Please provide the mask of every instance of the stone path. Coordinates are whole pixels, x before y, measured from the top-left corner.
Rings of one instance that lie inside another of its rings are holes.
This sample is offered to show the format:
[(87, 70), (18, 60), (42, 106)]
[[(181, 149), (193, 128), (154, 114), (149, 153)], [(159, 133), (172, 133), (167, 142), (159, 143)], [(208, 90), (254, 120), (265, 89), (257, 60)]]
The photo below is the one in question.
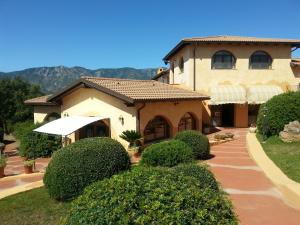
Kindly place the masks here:
[(19, 190), (17, 191), (22, 191), (22, 187), (24, 190), (28, 190), (28, 188), (31, 184), (35, 184), (42, 181), (44, 173), (43, 173), (51, 158), (42, 158), (36, 159), (36, 166), (35, 170), (33, 174), (24, 174), (24, 170), (23, 159), (19, 156), (17, 156), (17, 152), (16, 147), (17, 149), (19, 143), (13, 142), (5, 146), (4, 152), (7, 157), (7, 165), (5, 169), (5, 177), (0, 179), (0, 198), (3, 196), (7, 196), (7, 193), (15, 193), (14, 189)]
[(216, 177), (230, 197), (234, 204), (235, 210), (238, 215), (242, 225), (300, 225), (300, 210), (293, 209), (284, 203), (282, 199), (283, 197), (279, 190), (275, 187), (262, 171), (249, 156), (246, 145), (246, 135), (249, 129), (226, 129), (225, 131), (231, 132), (235, 134), (235, 140), (218, 145), (212, 146), (211, 152), (215, 157), (207, 161)]

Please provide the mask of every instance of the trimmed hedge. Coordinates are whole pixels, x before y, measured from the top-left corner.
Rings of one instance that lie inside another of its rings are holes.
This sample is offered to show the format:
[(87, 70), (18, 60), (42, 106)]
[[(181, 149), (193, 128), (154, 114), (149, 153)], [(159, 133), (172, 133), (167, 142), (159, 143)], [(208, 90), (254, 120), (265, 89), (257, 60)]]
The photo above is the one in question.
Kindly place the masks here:
[(62, 223), (66, 225), (81, 224), (90, 225), (123, 224), (121, 225), (134, 224), (204, 224), (208, 225), (225, 224), (238, 224), (230, 202), (222, 193), (213, 191), (208, 188), (202, 188), (196, 178), (172, 172), (172, 169), (153, 167), (138, 167), (130, 171), (99, 182), (94, 183), (85, 190), (84, 194), (74, 201), (68, 214)]
[(284, 130), (284, 125), (296, 120), (300, 121), (300, 92), (288, 92), (275, 96), (266, 102), (265, 104), (261, 105), (258, 116), (257, 123), (258, 130), (264, 137), (268, 137), (274, 135), (278, 135), (280, 131)]
[(46, 170), (44, 178), (44, 183), (51, 197), (58, 200), (69, 200), (81, 194), (86, 186), (94, 182), (111, 176), (121, 171), (129, 169), (130, 165), (130, 159), (128, 154), (122, 145), (118, 142), (110, 138), (106, 138), (88, 138), (77, 141), (74, 143), (65, 147), (54, 153), (52, 158)]
[(204, 135), (197, 131), (193, 130), (186, 130), (188, 131), (183, 131), (176, 134), (175, 139), (178, 140), (185, 142), (188, 145), (192, 148), (195, 159), (206, 159), (209, 157), (210, 153), (210, 147), (208, 138)]
[(50, 135), (33, 132), (34, 129), (42, 125), (40, 124), (35, 124), (31, 121), (24, 121), (26, 122), (22, 122), (15, 124), (14, 129), (14, 134), (20, 141), (19, 155), (26, 158), (31, 159), (37, 158), (40, 157), (46, 157), (51, 156), (53, 152), (61, 148), (61, 137), (59, 136)]
[(149, 166), (162, 166), (171, 167), (181, 163), (192, 162), (193, 160), (193, 153), (190, 147), (184, 143), (180, 141), (176, 140), (171, 140), (169, 141), (164, 141), (159, 143), (153, 144), (148, 147), (143, 151), (141, 160), (141, 164)]
[(193, 177), (197, 179), (201, 188), (208, 188), (212, 190), (218, 191), (219, 189), (218, 183), (217, 182), (214, 176), (210, 170), (204, 165), (198, 165), (194, 163), (189, 163), (191, 164), (181, 164), (173, 168), (176, 173), (184, 174), (182, 175)]

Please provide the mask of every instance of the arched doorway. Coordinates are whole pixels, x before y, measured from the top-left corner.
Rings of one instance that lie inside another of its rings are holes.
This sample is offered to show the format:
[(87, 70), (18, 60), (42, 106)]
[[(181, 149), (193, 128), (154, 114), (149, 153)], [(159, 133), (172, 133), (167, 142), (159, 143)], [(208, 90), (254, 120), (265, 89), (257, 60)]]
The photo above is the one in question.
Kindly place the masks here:
[(170, 127), (168, 123), (164, 118), (160, 116), (156, 116), (156, 117), (149, 121), (144, 130), (144, 142), (146, 143), (169, 138), (170, 136)]
[(104, 121), (98, 121), (91, 124), (87, 125), (83, 127), (79, 130), (79, 139), (87, 138), (92, 137), (108, 137), (110, 136), (110, 132), (109, 127)]
[(181, 131), (188, 130), (192, 130), (196, 129), (196, 122), (194, 118), (191, 113), (185, 113), (181, 119), (180, 120), (178, 125), (178, 129), (179, 133)]

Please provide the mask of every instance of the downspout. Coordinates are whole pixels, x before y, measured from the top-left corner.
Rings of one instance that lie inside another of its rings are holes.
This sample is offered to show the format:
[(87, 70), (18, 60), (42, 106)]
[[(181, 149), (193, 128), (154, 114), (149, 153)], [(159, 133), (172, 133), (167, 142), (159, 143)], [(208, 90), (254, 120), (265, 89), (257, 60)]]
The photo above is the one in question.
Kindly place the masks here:
[(196, 48), (194, 45), (193, 54), (193, 91), (196, 91)]
[(139, 108), (137, 110), (137, 117), (138, 121), (137, 126), (137, 131), (140, 132), (140, 112), (146, 105), (144, 102), (143, 105)]

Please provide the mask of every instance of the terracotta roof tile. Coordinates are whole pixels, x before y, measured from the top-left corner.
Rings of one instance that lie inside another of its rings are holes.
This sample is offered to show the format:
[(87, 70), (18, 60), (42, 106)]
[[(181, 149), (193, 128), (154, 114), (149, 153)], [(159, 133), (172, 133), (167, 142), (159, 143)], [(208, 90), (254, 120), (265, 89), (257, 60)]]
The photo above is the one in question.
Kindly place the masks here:
[(113, 92), (126, 97), (133, 100), (134, 102), (138, 101), (165, 100), (173, 100), (204, 99), (208, 99), (208, 96), (206, 96), (197, 92), (192, 91), (179, 88), (169, 84), (165, 84), (157, 81), (151, 80), (140, 80), (118, 79), (110, 78), (88, 77), (82, 77), (82, 79), (92, 83), (99, 86), (103, 87)]
[(27, 101), (24, 101), (25, 104), (30, 105), (56, 105), (55, 103), (51, 102), (48, 101), (48, 98), (52, 95), (44, 95), (46, 96), (42, 96), (26, 100)]
[(199, 37), (185, 38), (180, 41), (163, 59), (165, 61), (169, 60), (169, 58), (186, 45), (194, 42), (203, 43), (253, 43), (260, 44), (258, 43), (265, 44), (287, 44), (296, 47), (300, 47), (300, 39), (294, 39), (272, 38), (268, 38), (250, 37), (236, 36), (222, 35), (218, 35), (220, 36)]

